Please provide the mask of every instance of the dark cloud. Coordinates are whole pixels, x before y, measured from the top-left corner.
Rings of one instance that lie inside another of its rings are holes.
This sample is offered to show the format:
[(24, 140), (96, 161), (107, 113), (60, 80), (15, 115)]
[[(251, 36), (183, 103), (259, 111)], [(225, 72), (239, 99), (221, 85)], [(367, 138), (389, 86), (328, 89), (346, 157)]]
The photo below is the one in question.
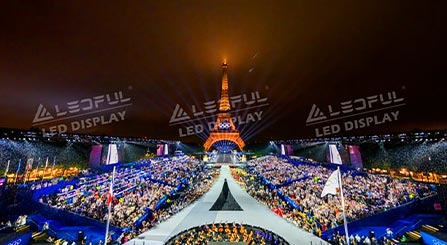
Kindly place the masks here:
[(371, 127), (354, 133), (369, 133), (422, 129), (446, 128), (447, 120), (441, 108), (445, 92), (441, 88), (441, 1), (361, 1), (324, 2), (274, 1), (176, 1), (167, 3), (162, 1), (126, 2), (118, 3), (82, 2), (10, 1), (0, 6), (0, 83), (0, 127), (29, 128), (39, 104), (53, 105), (120, 90), (126, 91), (132, 98), (133, 104), (128, 110), (127, 119), (119, 124), (94, 128), (85, 132), (170, 138), (179, 138), (178, 127), (168, 127), (169, 119), (176, 104), (188, 105), (218, 98), (222, 59), (226, 58), (229, 63), (231, 94), (239, 94), (244, 92), (259, 91), (269, 98), (270, 105), (264, 113), (269, 122), (261, 121), (253, 139), (310, 137), (315, 136), (312, 127), (306, 127), (305, 122), (312, 104), (325, 105), (395, 90), (405, 96), (407, 105), (401, 109), (401, 117), (398, 121), (382, 126)]

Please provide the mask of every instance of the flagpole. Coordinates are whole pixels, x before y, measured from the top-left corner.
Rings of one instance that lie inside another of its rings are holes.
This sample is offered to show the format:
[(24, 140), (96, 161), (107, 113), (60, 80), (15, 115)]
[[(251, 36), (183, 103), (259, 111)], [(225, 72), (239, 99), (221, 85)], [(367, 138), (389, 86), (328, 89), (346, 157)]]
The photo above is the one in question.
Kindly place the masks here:
[(33, 162), (33, 158), (29, 158), (27, 161), (26, 167), (26, 171), (24, 181), (23, 183), (25, 184), (27, 179), (27, 177), (29, 182), (30, 174), (32, 173), (29, 173), (32, 168)]
[[(38, 175), (39, 171), (38, 170), (40, 166), (40, 163), (41, 157), (38, 157), (37, 164), (35, 171), (36, 171), (35, 178), (36, 178), (35, 181), (37, 182)], [(30, 175), (32, 174), (33, 170), (31, 167), (31, 171)], [(30, 178), (30, 177), (29, 175), (28, 178), (28, 182)]]
[(6, 177), (9, 170), (10, 162), (10, 160), (8, 160), (6, 170), (5, 168), (5, 172), (4, 177)]
[(47, 156), (44, 170), (42, 177), (41, 184), (42, 185), (44, 180), (45, 174), (48, 164), (49, 157)]
[[(108, 202), (108, 213), (106, 227), (105, 240), (104, 245), (107, 245), (108, 236), (110, 223), (111, 215), (111, 207), (112, 201)], [(109, 194), (113, 201), (113, 187), (115, 175), (115, 171), (116, 167), (114, 165), (112, 176), (112, 180), (110, 185)]]
[(53, 173), (56, 162), (56, 156), (54, 156), (53, 163), (51, 171), (51, 175), (49, 176), (53, 177)]
[(24, 185), (26, 183), (26, 179), (28, 174), (29, 158), (26, 162), (25, 171), (26, 169), (25, 175), (23, 179), (24, 183), (23, 181)]
[(342, 206), (344, 225), (345, 234), (346, 238), (346, 241), (348, 245), (350, 244), (349, 241), (349, 237), (347, 223), (346, 215), (345, 210), (345, 206), (343, 192), (342, 181), (340, 168), (338, 165), (337, 167), (339, 182), (340, 193)]
[(20, 159), (19, 162), (15, 177), (14, 184), (16, 184), (17, 179), (19, 170), (20, 170), (21, 163), (22, 159)]
[(41, 157), (38, 158), (36, 169), (37, 169), (37, 172), (39, 167), (40, 167), (40, 163)]

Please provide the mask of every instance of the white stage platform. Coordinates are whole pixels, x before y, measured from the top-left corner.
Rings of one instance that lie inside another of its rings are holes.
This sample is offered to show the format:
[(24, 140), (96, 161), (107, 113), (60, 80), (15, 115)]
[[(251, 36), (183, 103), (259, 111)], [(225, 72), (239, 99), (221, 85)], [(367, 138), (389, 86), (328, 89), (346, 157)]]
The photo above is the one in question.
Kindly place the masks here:
[[(291, 244), (296, 245), (312, 245), (329, 244), (318, 237), (306, 232), (273, 213), (265, 206), (258, 202), (242, 189), (232, 177), (229, 166), (223, 165), (218, 179), (210, 190), (203, 196), (194, 203), (169, 219), (146, 232), (141, 234), (136, 238), (126, 243), (126, 245), (161, 245), (180, 232), (187, 229), (209, 223), (230, 222), (235, 222), (257, 226), (271, 231), (282, 237)], [(229, 188), (233, 196), (244, 211), (209, 211), (221, 192), (225, 177), (227, 180)]]

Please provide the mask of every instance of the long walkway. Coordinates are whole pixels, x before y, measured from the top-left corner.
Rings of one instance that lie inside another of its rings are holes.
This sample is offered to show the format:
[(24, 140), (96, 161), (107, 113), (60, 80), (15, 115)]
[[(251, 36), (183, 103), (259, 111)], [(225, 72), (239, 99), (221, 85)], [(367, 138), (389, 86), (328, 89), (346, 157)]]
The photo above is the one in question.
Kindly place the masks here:
[(236, 158), (236, 155), (234, 155), (230, 153), (231, 154), (219, 154), (217, 157), (216, 163), (217, 162), (218, 163), (226, 163), (237, 164), (238, 162)]
[[(217, 180), (211, 189), (203, 196), (194, 203), (166, 221), (158, 225), (149, 231), (143, 233), (136, 238), (125, 244), (130, 245), (136, 244), (141, 245), (157, 245), (164, 244), (168, 239), (182, 231), (194, 227), (209, 223), (228, 222), (235, 222), (253, 225), (261, 227), (271, 231), (281, 236), (291, 244), (296, 245), (306, 245), (315, 244), (313, 245), (327, 244), (325, 241), (317, 237), (298, 228), (272, 212), (265, 206), (258, 202), (239, 186), (231, 175), (230, 168), (224, 164)], [(224, 179), (227, 179), (229, 188), (233, 196), (244, 211), (209, 211), (209, 210), (218, 197), (223, 187)]]

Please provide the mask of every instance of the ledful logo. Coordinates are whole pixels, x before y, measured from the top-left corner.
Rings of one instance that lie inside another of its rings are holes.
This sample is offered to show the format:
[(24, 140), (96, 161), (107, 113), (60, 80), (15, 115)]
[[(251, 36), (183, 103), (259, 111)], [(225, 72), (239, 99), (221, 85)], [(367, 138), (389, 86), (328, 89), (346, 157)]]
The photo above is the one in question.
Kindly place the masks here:
[[(32, 126), (37, 126), (50, 124), (76, 118), (79, 118), (94, 114), (103, 113), (102, 115), (95, 115), (95, 116), (78, 120), (74, 120), (68, 123), (61, 123), (48, 127), (48, 130), (52, 133), (64, 133), (68, 131), (74, 132), (80, 130), (94, 127), (100, 125), (104, 125), (124, 120), (124, 118), (126, 111), (121, 109), (123, 108), (132, 105), (130, 97), (124, 97), (122, 90), (111, 94), (105, 94), (96, 96), (89, 98), (85, 98), (68, 102), (64, 105), (55, 105), (51, 107), (46, 107), (41, 104), (39, 106), (32, 122)], [(43, 130), (45, 134), (45, 128)]]
[[(315, 128), (316, 137), (319, 137), (331, 135), (339, 133), (343, 130), (348, 131), (386, 123), (398, 120), (399, 110), (394, 109), (405, 105), (404, 98), (398, 96), (395, 90), (384, 94), (380, 94), (352, 100), (344, 101), (337, 105), (328, 105), (324, 107), (326, 110), (321, 109), (315, 104), (313, 104), (306, 121), (306, 126), (321, 124), (346, 119), (341, 123), (336, 123), (317, 128)], [(377, 114), (357, 119), (347, 119), (371, 113), (375, 113)]]
[[(180, 137), (195, 135), (203, 133), (205, 131), (211, 131), (215, 125), (214, 121), (205, 123), (201, 120), (214, 117), (218, 110), (219, 100), (211, 100), (203, 103), (203, 106), (192, 105), (188, 107), (182, 107), (177, 103), (173, 111), (169, 122), (169, 126), (190, 124), (188, 126), (178, 128)], [(239, 95), (231, 96), (230, 99), (231, 108), (239, 108), (233, 111), (234, 113), (243, 111), (246, 113), (242, 113), (232, 118), (233, 122), (238, 125), (253, 123), (261, 120), (263, 111), (258, 109), (269, 105), (267, 97), (261, 97), (259, 91), (254, 91), (256, 92), (244, 93)]]

